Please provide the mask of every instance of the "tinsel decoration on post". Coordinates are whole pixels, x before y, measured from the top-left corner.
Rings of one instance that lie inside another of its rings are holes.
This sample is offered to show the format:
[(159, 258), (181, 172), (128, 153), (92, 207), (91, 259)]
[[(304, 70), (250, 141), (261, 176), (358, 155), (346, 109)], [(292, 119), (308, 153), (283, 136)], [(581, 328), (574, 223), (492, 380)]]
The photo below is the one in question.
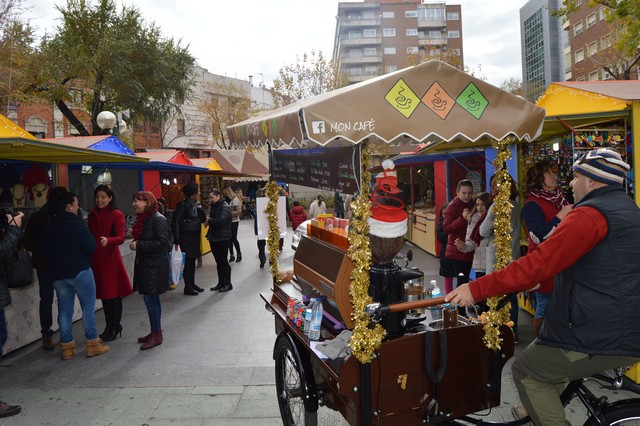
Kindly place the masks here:
[(267, 245), (269, 253), (270, 271), (274, 281), (278, 281), (279, 277), (279, 270), (278, 259), (280, 252), (280, 247), (279, 243), (280, 235), (277, 212), (278, 201), (280, 194), (280, 190), (275, 181), (269, 181), (265, 187), (265, 194), (269, 199), (266, 210), (269, 227), (269, 231), (267, 241)]
[[(494, 241), (496, 253), (496, 259), (495, 270), (499, 270), (507, 266), (512, 261), (511, 244), (511, 214), (512, 206), (510, 202), (511, 186), (509, 173), (506, 167), (506, 161), (511, 158), (510, 146), (512, 142), (509, 138), (491, 143), (498, 153), (493, 163), (496, 171), (498, 191), (492, 206), (495, 213), (494, 230)], [(483, 339), (487, 347), (495, 351), (499, 350), (501, 346), (500, 327), (510, 319), (511, 302), (507, 304), (499, 310), (495, 310), (501, 298), (500, 296), (488, 298), (487, 303), (490, 309), (484, 323), (484, 335)]]
[(368, 170), (370, 163), (370, 155), (368, 143), (364, 141), (361, 145), (361, 185), (359, 194), (352, 204), (353, 217), (350, 221), (348, 238), (349, 242), (348, 256), (353, 264), (354, 269), (350, 277), (350, 297), (353, 308), (354, 329), (349, 344), (353, 354), (361, 363), (366, 364), (371, 362), (375, 352), (379, 347), (386, 333), (383, 327), (379, 324), (371, 322), (365, 311), (366, 306), (374, 302), (368, 293), (370, 282), (370, 268), (372, 261), (372, 256), (369, 238), (369, 226), (368, 222), (371, 207), (370, 196), (370, 190), (371, 174)]

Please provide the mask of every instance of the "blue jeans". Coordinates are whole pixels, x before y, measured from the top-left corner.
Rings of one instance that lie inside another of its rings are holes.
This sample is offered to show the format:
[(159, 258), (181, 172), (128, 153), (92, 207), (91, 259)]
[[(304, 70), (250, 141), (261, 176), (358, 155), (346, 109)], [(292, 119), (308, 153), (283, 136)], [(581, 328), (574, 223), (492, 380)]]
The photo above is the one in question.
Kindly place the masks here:
[(156, 331), (161, 330), (161, 313), (162, 309), (159, 295), (143, 295), (143, 299), (147, 309), (149, 317), (151, 329), (152, 331)]
[(97, 338), (95, 311), (96, 291), (94, 278), (92, 270), (89, 268), (79, 273), (76, 277), (58, 280), (53, 282), (53, 286), (56, 292), (58, 300), (58, 322), (60, 330), (60, 343), (67, 343), (73, 341), (72, 320), (74, 309), (75, 296), (77, 295), (82, 309), (82, 320), (86, 340), (92, 340)]
[(552, 294), (550, 293), (544, 293), (536, 292), (535, 295), (536, 301), (535, 314), (535, 318), (540, 319), (545, 317), (546, 312), (548, 304)]
[(8, 335), (5, 315), (4, 308), (0, 308), (0, 361), (2, 358), (2, 348), (6, 341), (7, 341)]

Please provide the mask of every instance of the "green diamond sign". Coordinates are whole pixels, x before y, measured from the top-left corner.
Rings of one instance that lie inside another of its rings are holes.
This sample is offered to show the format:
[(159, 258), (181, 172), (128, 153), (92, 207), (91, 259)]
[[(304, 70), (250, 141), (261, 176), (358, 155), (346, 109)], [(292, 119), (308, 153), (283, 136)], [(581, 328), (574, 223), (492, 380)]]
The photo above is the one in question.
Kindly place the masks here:
[(482, 94), (475, 84), (470, 83), (456, 99), (456, 103), (477, 119), (480, 119), (482, 115), (488, 106), (489, 102)]

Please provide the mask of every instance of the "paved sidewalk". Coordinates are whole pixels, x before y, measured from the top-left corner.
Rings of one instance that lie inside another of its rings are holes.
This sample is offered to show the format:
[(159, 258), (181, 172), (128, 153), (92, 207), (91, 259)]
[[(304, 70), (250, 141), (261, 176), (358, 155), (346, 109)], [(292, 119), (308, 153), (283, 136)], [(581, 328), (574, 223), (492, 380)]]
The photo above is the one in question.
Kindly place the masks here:
[[(123, 336), (110, 343), (111, 353), (91, 358), (85, 358), (81, 322), (73, 324), (78, 353), (72, 360), (62, 362), (59, 350), (42, 352), (39, 341), (7, 355), (0, 364), (0, 399), (24, 407), (20, 415), (0, 420), (0, 425), (203, 425), (281, 425), (274, 383), (274, 364), (272, 353), (275, 336), (273, 318), (258, 295), (272, 287), (268, 266), (260, 270), (252, 220), (245, 220), (240, 223), (239, 238), (243, 254), (242, 262), (233, 264), (232, 279), (234, 290), (226, 293), (211, 292), (208, 288), (218, 283), (212, 254), (205, 255), (203, 267), (197, 270), (196, 283), (207, 290), (198, 296), (184, 296), (181, 287), (162, 296), (164, 341), (160, 347), (140, 352), (137, 337), (148, 334), (148, 322), (142, 297), (135, 293), (124, 300)], [(488, 419), (510, 419), (510, 407), (517, 399), (508, 364), (503, 373), (502, 407), (492, 411)], [(415, 247), (412, 264), (424, 270), (427, 280), (437, 277), (438, 260)], [(519, 352), (532, 338), (530, 315), (521, 311)], [(345, 425), (339, 414), (323, 407), (319, 415), (319, 425)], [(282, 269), (291, 269), (293, 254), (288, 235), (280, 260)], [(105, 318), (101, 312), (97, 312), (98, 328), (102, 330)]]

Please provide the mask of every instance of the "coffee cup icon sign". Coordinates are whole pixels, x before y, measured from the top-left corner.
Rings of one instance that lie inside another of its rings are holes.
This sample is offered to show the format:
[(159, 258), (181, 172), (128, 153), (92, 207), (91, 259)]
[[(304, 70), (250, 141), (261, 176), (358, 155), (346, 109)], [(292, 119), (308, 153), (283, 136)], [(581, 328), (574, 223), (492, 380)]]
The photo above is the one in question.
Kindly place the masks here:
[(312, 130), (314, 134), (318, 134), (325, 133), (326, 129), (326, 126), (324, 121), (312, 121)]

